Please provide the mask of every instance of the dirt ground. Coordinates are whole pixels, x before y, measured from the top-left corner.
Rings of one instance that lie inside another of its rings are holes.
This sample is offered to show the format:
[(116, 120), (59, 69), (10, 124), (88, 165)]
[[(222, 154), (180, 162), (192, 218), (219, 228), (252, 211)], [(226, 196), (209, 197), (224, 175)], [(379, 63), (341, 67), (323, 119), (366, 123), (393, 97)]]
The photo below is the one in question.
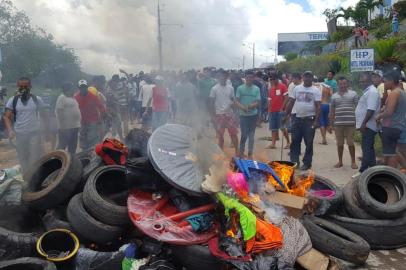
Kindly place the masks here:
[[(344, 167), (337, 169), (332, 167), (337, 163), (337, 155), (334, 136), (329, 134), (327, 138), (328, 145), (321, 145), (321, 136), (317, 130), (314, 147), (314, 152), (313, 169), (315, 173), (330, 179), (341, 187), (351, 180), (351, 176), (358, 171), (351, 169), (350, 164), (349, 152), (345, 148), (344, 155)], [(362, 269), (380, 270), (405, 269), (406, 261), (406, 248), (389, 251), (372, 251), (365, 266), (360, 267), (356, 267), (350, 264), (340, 261), (339, 262), (343, 269), (353, 269), (364, 270)], [(289, 160), (288, 154), (289, 150), (280, 148), (282, 140), (278, 140), (277, 149), (270, 150), (265, 148), (270, 142), (257, 140), (264, 136), (270, 136), (270, 133), (263, 124), (263, 128), (257, 128), (254, 159), (265, 161), (274, 160)], [(0, 140), (0, 168), (6, 168), (18, 164), (15, 149), (11, 146), (7, 140)], [(226, 133), (225, 151), (227, 155), (231, 157), (234, 153), (232, 148), (230, 148), (230, 142)], [(356, 156), (360, 156), (361, 152), (360, 147), (356, 147)], [(208, 135), (215, 141), (215, 133), (211, 131)], [(304, 145), (302, 145), (302, 151), (304, 151)], [(46, 146), (49, 150), (49, 145)]]

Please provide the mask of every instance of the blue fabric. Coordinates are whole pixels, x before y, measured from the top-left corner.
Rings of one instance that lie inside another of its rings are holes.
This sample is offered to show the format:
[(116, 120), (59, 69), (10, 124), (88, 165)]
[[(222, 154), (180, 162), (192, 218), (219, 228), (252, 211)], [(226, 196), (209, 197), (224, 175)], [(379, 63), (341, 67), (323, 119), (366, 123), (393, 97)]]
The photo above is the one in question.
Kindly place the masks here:
[(398, 141), (399, 144), (406, 144), (406, 129), (404, 129), (401, 133), (400, 137)]
[(131, 243), (131, 245), (130, 243), (126, 249), (125, 249), (124, 253), (126, 258), (136, 258), (137, 253), (137, 249), (138, 249), (137, 245), (133, 243)]
[(368, 128), (367, 127), (363, 133), (362, 131), (362, 140), (361, 144), (362, 150), (362, 160), (360, 170), (359, 170), (361, 173), (370, 167), (372, 167), (376, 165), (376, 157), (374, 148), (375, 138), (376, 132)]
[(273, 131), (277, 131), (281, 128), (282, 116), (283, 113), (281, 112), (269, 112), (269, 129)]
[(330, 104), (321, 104), (320, 107), (321, 112), (320, 113), (319, 124), (320, 122), (320, 127), (327, 127), (329, 124), (329, 120)]
[(292, 162), (296, 162), (298, 165), (300, 164), (299, 159), (301, 148), (301, 143), (303, 139), (306, 147), (305, 153), (303, 158), (303, 162), (305, 166), (311, 167), (312, 163), (313, 151), (313, 142), (315, 134), (315, 129), (312, 127), (314, 122), (314, 118), (301, 118), (295, 117), (292, 122), (292, 142), (290, 148), (290, 158)]
[(392, 24), (392, 27), (393, 33), (398, 33), (399, 31), (399, 25), (398, 21), (394, 21)]
[(198, 214), (190, 216), (187, 218), (186, 219), (190, 224), (195, 232), (202, 232), (207, 231), (212, 227), (213, 221), (213, 216), (208, 213), (200, 213), (202, 214)]
[(255, 134), (256, 127), (257, 115), (254, 115), (250, 116), (240, 116), (240, 127), (241, 131), (240, 150), (240, 156), (242, 157), (244, 154), (246, 142), (248, 138), (248, 155), (252, 155), (253, 154)]

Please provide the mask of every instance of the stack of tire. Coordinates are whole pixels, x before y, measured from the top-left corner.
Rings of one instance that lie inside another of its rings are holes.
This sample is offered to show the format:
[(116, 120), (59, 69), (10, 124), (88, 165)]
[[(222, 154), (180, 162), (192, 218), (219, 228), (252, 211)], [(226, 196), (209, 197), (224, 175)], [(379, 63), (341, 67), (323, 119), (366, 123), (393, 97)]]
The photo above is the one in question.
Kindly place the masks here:
[(368, 242), (372, 249), (395, 249), (406, 246), (406, 235), (404, 232), (406, 229), (406, 177), (399, 170), (385, 166), (375, 166), (363, 172), (358, 179), (350, 181), (343, 189), (344, 201), (343, 205), (340, 210), (333, 214), (329, 215), (328, 219), (338, 225), (360, 236)]
[[(58, 150), (45, 155), (32, 165), (23, 175), (25, 182), (22, 195), (21, 205), (0, 209), (0, 269), (55, 269), (52, 263), (48, 263), (36, 258), (28, 258), (38, 256), (35, 245), (39, 237), (43, 232), (56, 228), (65, 228), (71, 230), (80, 236), (81, 243), (99, 243), (104, 245), (113, 240), (117, 240), (124, 231), (128, 221), (126, 206), (121, 202), (126, 201), (127, 189), (118, 183), (125, 183), (124, 167), (118, 166), (106, 166), (93, 150), (85, 151), (73, 156), (66, 151)], [(91, 269), (112, 269), (119, 267), (124, 254), (115, 252), (97, 252), (82, 247), (79, 251), (86, 253), (95, 253), (88, 265), (93, 265), (94, 258), (98, 259), (96, 263), (102, 265), (110, 265), (109, 268), (95, 266)], [(112, 181), (116, 182), (112, 189)], [(108, 194), (103, 192), (109, 190)], [(108, 177), (104, 177), (107, 172)], [(110, 185), (107, 189), (105, 185)], [(15, 260), (23, 257), (27, 258)]]
[(82, 239), (101, 244), (107, 244), (111, 242), (116, 242), (124, 233), (130, 223), (127, 208), (127, 203), (128, 191), (125, 180), (125, 167), (114, 165), (103, 166), (93, 171), (88, 178), (83, 193), (76, 194), (70, 201), (67, 208), (67, 217), (72, 228)]

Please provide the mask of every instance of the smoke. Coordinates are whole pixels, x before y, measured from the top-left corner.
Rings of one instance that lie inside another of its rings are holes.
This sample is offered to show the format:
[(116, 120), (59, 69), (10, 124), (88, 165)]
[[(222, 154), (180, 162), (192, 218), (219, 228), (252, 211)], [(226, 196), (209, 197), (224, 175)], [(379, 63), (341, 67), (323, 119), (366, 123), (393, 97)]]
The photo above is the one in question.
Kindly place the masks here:
[[(84, 69), (92, 72), (108, 74), (120, 68), (137, 69), (147, 69), (157, 67), (158, 63), (157, 52), (157, 1), (139, 0), (121, 0), (117, 1), (109, 0), (63, 0), (53, 1), (39, 0), (35, 1), (27, 0), (18, 0), (16, 4), (28, 14), (35, 24), (43, 27), (53, 34), (56, 40), (65, 42), (68, 46), (74, 48), (82, 59), (82, 65)], [(241, 55), (241, 42), (249, 33), (248, 17), (243, 8), (233, 8), (230, 4), (231, 0), (202, 1), (194, 0), (187, 1), (161, 0), (162, 18), (163, 53), (165, 69), (185, 69), (207, 65), (213, 65), (230, 67), (235, 66)]]
[[(251, 66), (250, 61), (252, 55), (249, 46), (243, 47), (243, 43), (256, 42), (257, 56), (257, 65), (263, 62), (273, 60), (276, 37), (278, 32), (326, 31), (325, 19), (320, 13), (324, 7), (333, 7), (350, 4), (356, 0), (307, 0), (311, 8), (311, 12), (305, 12), (302, 6), (290, 0), (204, 0), (190, 0), (186, 1), (172, 0), (161, 0), (164, 68), (169, 69), (181, 69), (200, 68), (204, 66), (214, 66), (228, 68), (235, 68), (242, 65), (242, 55), (246, 56), (246, 67)], [(15, 5), (29, 15), (34, 24), (44, 28), (54, 35), (56, 41), (75, 49), (80, 57), (84, 71), (109, 75), (121, 67), (132, 72), (157, 68), (158, 64), (157, 31), (157, 0), (60, 0), (56, 1), (42, 0), (14, 0)]]

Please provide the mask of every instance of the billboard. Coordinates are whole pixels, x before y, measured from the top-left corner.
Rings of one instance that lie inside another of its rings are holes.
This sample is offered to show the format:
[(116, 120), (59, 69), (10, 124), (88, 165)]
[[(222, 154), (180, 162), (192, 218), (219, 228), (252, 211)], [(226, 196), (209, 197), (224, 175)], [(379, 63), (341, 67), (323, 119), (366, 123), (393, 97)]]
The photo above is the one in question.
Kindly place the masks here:
[(329, 39), (328, 32), (306, 32), (304, 33), (278, 33), (278, 55), (284, 55), (290, 52), (297, 53), (299, 54), (313, 42), (318, 41), (325, 41)]

